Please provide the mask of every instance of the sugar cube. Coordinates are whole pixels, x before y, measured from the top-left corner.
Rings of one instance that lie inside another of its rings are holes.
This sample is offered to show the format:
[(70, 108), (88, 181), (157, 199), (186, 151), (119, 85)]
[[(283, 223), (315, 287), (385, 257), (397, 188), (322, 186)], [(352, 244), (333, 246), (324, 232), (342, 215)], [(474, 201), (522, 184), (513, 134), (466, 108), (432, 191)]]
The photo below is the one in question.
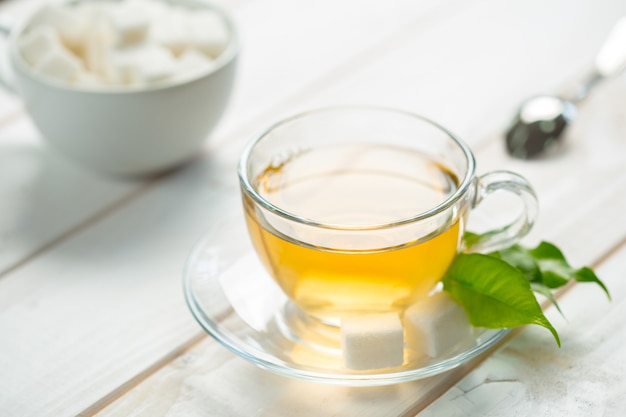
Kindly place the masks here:
[(123, 85), (131, 84), (137, 81), (136, 67), (137, 68), (140, 57), (140, 53), (136, 48), (112, 48), (103, 53), (103, 73), (104, 77), (109, 83)]
[(58, 80), (71, 81), (76, 78), (76, 77), (83, 67), (81, 61), (77, 58), (68, 50), (62, 47), (55, 47), (44, 54), (37, 62), (32, 69), (36, 72)]
[(190, 41), (194, 47), (210, 56), (215, 58), (224, 50), (229, 38), (228, 29), (223, 21), (215, 12), (206, 10), (192, 15), (189, 17)]
[(359, 370), (372, 370), (402, 365), (404, 358), (403, 326), (399, 317), (396, 313), (387, 313), (385, 314), (371, 314), (344, 318), (341, 323), (342, 352), (345, 366), (350, 369)]
[(20, 52), (25, 61), (32, 66), (36, 65), (39, 60), (48, 52), (56, 48), (61, 47), (61, 43), (57, 32), (53, 27), (46, 25), (42, 25), (27, 32), (20, 40)]
[(170, 49), (174, 54), (179, 55), (190, 45), (190, 36), (187, 19), (185, 13), (179, 8), (173, 8), (171, 12), (161, 17), (157, 20), (154, 20), (150, 30), (150, 37), (160, 44)]
[(166, 17), (171, 14), (172, 10), (176, 8), (171, 2), (166, 2), (159, 0), (125, 0), (125, 4), (137, 9), (140, 9), (143, 14), (148, 17), (150, 21), (154, 21)]
[(82, 86), (89, 87), (99, 87), (105, 85), (105, 81), (99, 75), (89, 71), (83, 69), (79, 71), (76, 75), (74, 80), (74, 84), (78, 84)]
[(184, 51), (177, 61), (177, 73), (180, 78), (188, 77), (200, 72), (207, 71), (215, 66), (215, 61), (202, 53), (192, 48), (191, 48)]
[(139, 82), (148, 83), (152, 83), (161, 81), (173, 75), (176, 70), (174, 56), (170, 50), (158, 45), (154, 44), (147, 47), (141, 54), (141, 58), (137, 67), (137, 77)]
[(85, 39), (84, 60), (87, 68), (91, 71), (104, 77), (107, 67), (108, 52), (111, 47), (112, 39), (113, 35), (105, 22), (101, 20), (97, 20), (93, 22), (93, 26), (87, 34)]
[(76, 52), (81, 50), (85, 32), (88, 26), (88, 22), (84, 18), (75, 8), (63, 5), (50, 5), (43, 8), (36, 16), (33, 21), (40, 25), (47, 25), (53, 27), (58, 33), (65, 46)]
[(425, 354), (434, 358), (443, 354), (462, 342), (468, 342), (472, 337), (472, 328), (469, 323), (468, 317), (462, 307), (452, 300), (446, 292), (438, 292), (418, 302), (405, 311), (404, 317), (405, 339), (408, 348), (416, 352)]
[(122, 4), (118, 7), (111, 10), (109, 14), (109, 19), (117, 45), (125, 45), (142, 41), (146, 38), (150, 24), (149, 18), (140, 4)]
[(124, 47), (111, 48), (107, 53), (105, 76), (108, 81), (117, 84), (143, 84), (157, 82), (167, 78), (173, 75), (175, 70), (175, 61), (172, 54), (168, 49), (151, 42), (145, 42), (140, 44), (136, 44)]

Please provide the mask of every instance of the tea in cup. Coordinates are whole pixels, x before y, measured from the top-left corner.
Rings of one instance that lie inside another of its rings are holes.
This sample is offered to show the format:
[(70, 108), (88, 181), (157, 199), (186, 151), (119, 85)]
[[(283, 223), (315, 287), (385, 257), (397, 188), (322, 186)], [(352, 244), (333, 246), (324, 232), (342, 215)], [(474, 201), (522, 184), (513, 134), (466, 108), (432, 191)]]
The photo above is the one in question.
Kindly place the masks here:
[(308, 112), (277, 123), (262, 134), (246, 148), (240, 160), (239, 175), (246, 221), (253, 245), (264, 266), (292, 303), (308, 315), (327, 323), (338, 323), (344, 318), (368, 314), (401, 313), (432, 292), (463, 245), (463, 236), (470, 211), (484, 198), (496, 190), (508, 191), (520, 197), (523, 210), (509, 225), (486, 235), (474, 248), (481, 251), (490, 251), (513, 244), (529, 231), (537, 215), (537, 204), (534, 192), (526, 180), (514, 173), (499, 171), (476, 177), (474, 156), (468, 146), (445, 128), (420, 116), (396, 110), (371, 107), (337, 107)]

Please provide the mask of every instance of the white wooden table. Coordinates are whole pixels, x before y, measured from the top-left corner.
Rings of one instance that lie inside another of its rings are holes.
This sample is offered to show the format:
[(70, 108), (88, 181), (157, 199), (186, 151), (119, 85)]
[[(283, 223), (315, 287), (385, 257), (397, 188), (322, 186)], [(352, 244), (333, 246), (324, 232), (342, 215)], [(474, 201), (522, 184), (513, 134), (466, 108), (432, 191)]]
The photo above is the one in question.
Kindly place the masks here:
[[(202, 155), (193, 163), (169, 175), (141, 182), (99, 177), (56, 156), (44, 144), (16, 98), (0, 91), (0, 416), (417, 416), (622, 416), (626, 407), (626, 76), (605, 82), (584, 105), (567, 139), (568, 147), (558, 158), (531, 162), (512, 160), (504, 152), (501, 133), (521, 100), (536, 93), (568, 90), (583, 78), (611, 25), (626, 12), (625, 0), (530, 0), (513, 2), (497, 0), (220, 0), (238, 21), (244, 44), (234, 98), (221, 125), (207, 141)], [(481, 358), (446, 374), (414, 382), (378, 388), (346, 388), (293, 380), (261, 370), (226, 350), (199, 328), (184, 303), (180, 273), (190, 248), (209, 226), (225, 215), (222, 202), (238, 192), (235, 169), (240, 150), (253, 135), (284, 116), (315, 106), (362, 102), (398, 107), (434, 118), (464, 138), (476, 152), (480, 172), (503, 167), (523, 174), (537, 187), (541, 206), (540, 219), (529, 240), (548, 239), (561, 246), (574, 266), (593, 265), (612, 291), (612, 303), (594, 286), (575, 286), (559, 297), (567, 321), (550, 309), (546, 311), (562, 336), (563, 347), (559, 350), (546, 330), (523, 328)], [(2, 0), (0, 12), (20, 15), (38, 4), (37, 0)]]

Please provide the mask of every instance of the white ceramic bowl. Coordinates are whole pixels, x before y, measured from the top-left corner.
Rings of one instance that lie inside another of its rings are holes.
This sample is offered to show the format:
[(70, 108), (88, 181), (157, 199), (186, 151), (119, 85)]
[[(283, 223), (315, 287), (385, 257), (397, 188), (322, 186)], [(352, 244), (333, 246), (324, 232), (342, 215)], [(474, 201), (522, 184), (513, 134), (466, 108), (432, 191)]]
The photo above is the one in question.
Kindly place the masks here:
[(35, 74), (22, 58), (18, 46), (18, 40), (29, 23), (29, 18), (13, 27), (8, 38), (9, 67), (13, 74), (15, 90), (21, 97), (34, 123), (51, 147), (87, 167), (108, 174), (131, 176), (155, 174), (178, 166), (196, 154), (217, 124), (225, 110), (233, 86), (239, 46), (237, 32), (232, 18), (222, 10), (200, 0), (186, 0), (175, 2), (194, 8), (210, 8), (222, 16), (230, 33), (228, 45), (216, 60), (214, 68), (195, 74), (192, 78), (150, 87), (135, 87), (127, 89), (103, 89), (72, 86)]

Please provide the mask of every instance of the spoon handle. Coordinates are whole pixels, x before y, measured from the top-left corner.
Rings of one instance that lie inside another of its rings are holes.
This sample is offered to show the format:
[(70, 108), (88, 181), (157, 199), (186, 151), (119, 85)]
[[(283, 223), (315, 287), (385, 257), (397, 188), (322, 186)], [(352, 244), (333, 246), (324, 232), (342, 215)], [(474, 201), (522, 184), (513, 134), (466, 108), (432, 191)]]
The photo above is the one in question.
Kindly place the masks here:
[(596, 72), (603, 77), (611, 77), (619, 74), (626, 68), (626, 17), (622, 17), (614, 26), (596, 57), (595, 62)]
[(580, 87), (576, 91), (574, 95), (568, 98), (568, 102), (569, 101), (575, 104), (579, 103), (588, 97), (594, 87), (601, 81), (607, 77), (596, 71), (594, 71)]
[(586, 98), (594, 87), (601, 81), (606, 78), (616, 76), (626, 69), (626, 16), (619, 19), (610, 32), (596, 56), (594, 70), (583, 84), (569, 100), (575, 103), (580, 102)]

